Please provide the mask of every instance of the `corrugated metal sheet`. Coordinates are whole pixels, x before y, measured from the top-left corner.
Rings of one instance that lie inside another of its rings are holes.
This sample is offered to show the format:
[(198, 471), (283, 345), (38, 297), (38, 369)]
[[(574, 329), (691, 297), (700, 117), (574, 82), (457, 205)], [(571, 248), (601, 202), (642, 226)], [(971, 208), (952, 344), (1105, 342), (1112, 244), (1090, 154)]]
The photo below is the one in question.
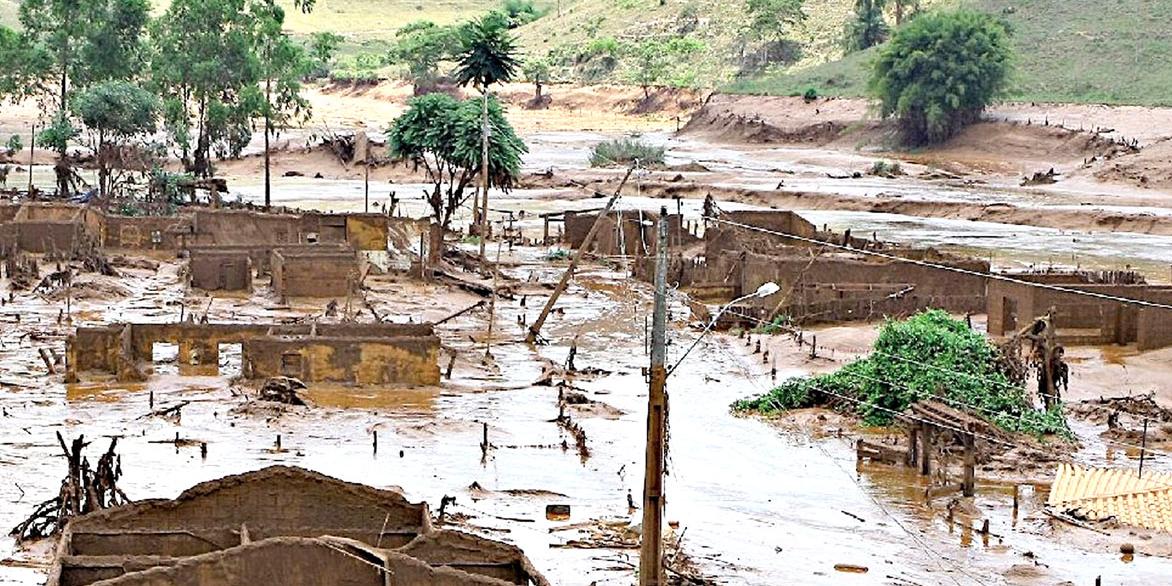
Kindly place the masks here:
[(1060, 464), (1047, 502), (1050, 506), (1067, 511), (1074, 511), (1087, 518), (1101, 520), (1114, 517), (1122, 523), (1155, 530), (1172, 531), (1172, 474), (1148, 472), (1141, 478), (1135, 470), (1089, 468), (1068, 464)]

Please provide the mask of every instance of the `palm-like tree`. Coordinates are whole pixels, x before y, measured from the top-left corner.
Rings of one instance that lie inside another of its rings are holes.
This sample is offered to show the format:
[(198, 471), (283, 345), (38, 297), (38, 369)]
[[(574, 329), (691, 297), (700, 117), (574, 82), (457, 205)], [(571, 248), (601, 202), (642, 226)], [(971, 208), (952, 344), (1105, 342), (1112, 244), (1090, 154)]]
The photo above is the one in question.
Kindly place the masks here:
[(479, 218), (480, 234), (480, 259), (482, 266), (485, 261), (485, 239), (487, 232), (488, 168), (488, 106), (489, 86), (498, 83), (507, 83), (515, 78), (519, 66), (515, 39), (509, 35), (507, 23), (499, 15), (489, 14), (464, 26), (461, 32), (462, 49), (455, 75), (456, 82), (463, 86), (472, 85), (482, 93), (483, 105), (482, 128), (481, 201)]

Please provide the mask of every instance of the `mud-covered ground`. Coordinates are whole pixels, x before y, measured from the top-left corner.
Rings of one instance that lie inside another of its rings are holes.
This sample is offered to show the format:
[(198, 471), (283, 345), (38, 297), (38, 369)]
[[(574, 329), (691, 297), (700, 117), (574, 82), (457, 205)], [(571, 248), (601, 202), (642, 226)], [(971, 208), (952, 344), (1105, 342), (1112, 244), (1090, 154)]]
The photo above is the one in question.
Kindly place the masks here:
[[(470, 529), (519, 544), (550, 579), (559, 584), (632, 584), (635, 550), (565, 547), (590, 537), (589, 531), (561, 528), (583, 522), (638, 520), (627, 499), (640, 497), (646, 393), (645, 321), (652, 300), (646, 285), (627, 278), (622, 259), (583, 268), (544, 331), (551, 344), (527, 347), (518, 318), (531, 322), (566, 263), (548, 260), (542, 247), (502, 247), (501, 261), (520, 295), (497, 302), (490, 362), (484, 361), (489, 312), (477, 309), (438, 328), (446, 347), (457, 354), (453, 377), (434, 389), (320, 387), (311, 390), (309, 408), (276, 408), (257, 403), (230, 379), (240, 358), (226, 351), (219, 372), (178, 372), (161, 350), (154, 378), (140, 386), (91, 381), (71, 386), (45, 373), (37, 348), (63, 349), (68, 324), (56, 322), (64, 301), (19, 292), (0, 312), (0, 528), (11, 527), (56, 491), (65, 470), (54, 433), (92, 438), (91, 454), (118, 435), (126, 490), (132, 498), (168, 497), (197, 482), (274, 463), (294, 464), (377, 486), (396, 486), (437, 509), (443, 495), (456, 496), (456, 519)], [(727, 409), (733, 400), (767, 390), (773, 383), (767, 366), (735, 337), (712, 334), (668, 381), (671, 398), (667, 510), (680, 550), (714, 581), (738, 584), (1091, 584), (1159, 584), (1172, 574), (1172, 542), (1152, 532), (1114, 528), (1105, 535), (1057, 522), (1042, 513), (1048, 475), (1040, 468), (1019, 477), (1021, 504), (1015, 516), (1005, 471), (982, 474), (975, 502), (924, 501), (926, 480), (899, 468), (855, 463), (855, 422), (827, 412), (805, 412), (777, 420), (736, 417)], [(886, 178), (865, 175), (872, 163), (891, 154), (830, 143), (757, 144), (696, 130), (674, 136), (676, 105), (659, 115), (630, 116), (629, 90), (583, 92), (568, 106), (545, 111), (509, 110), (528, 142), (526, 189), (494, 195), (493, 209), (527, 212), (520, 228), (531, 238), (540, 234), (537, 212), (597, 207), (601, 202), (567, 180), (593, 182), (602, 192), (614, 187), (616, 171), (586, 168), (589, 147), (600, 140), (635, 131), (667, 148), (668, 166), (696, 163), (708, 170), (639, 170), (619, 204), (624, 211), (676, 205), (694, 220), (708, 191), (725, 207), (798, 208), (820, 225), (990, 257), (999, 268), (1050, 265), (1140, 269), (1153, 281), (1167, 282), (1172, 253), (1171, 205), (1162, 189), (1108, 181), (1078, 170), (1079, 180), (1021, 188), (1017, 169), (970, 163), (944, 169), (926, 157), (905, 163), (908, 175)], [(328, 300), (297, 300), (281, 306), (262, 285), (252, 297), (215, 297), (185, 291), (176, 259), (158, 259), (159, 269), (123, 268), (124, 279), (88, 276), (72, 302), (72, 324), (178, 319), (181, 311), (207, 312), (211, 321), (324, 318)], [(344, 212), (364, 209), (362, 172), (323, 153), (301, 150), (312, 129), (289, 132), (273, 189), (276, 204)], [(1169, 352), (1137, 353), (1127, 348), (1071, 348), (1071, 400), (1149, 392), (1168, 405)], [(368, 279), (368, 299), (379, 313), (398, 321), (434, 321), (481, 300), (467, 292), (390, 275)], [(818, 328), (819, 358), (782, 335), (765, 338), (781, 377), (826, 371), (866, 351), (875, 337), (876, 324)], [(334, 91), (316, 94), (317, 117), (334, 128), (364, 126), (374, 135), (403, 104), (399, 90)], [(569, 381), (592, 402), (569, 410), (586, 434), (585, 453), (557, 422), (557, 388), (535, 384), (549, 363), (562, 364), (576, 340), (576, 365), (607, 371)], [(1136, 466), (1138, 455), (1129, 439), (1102, 439), (1103, 422), (1074, 417), (1082, 447), (1069, 457), (1083, 463)], [(372, 173), (371, 202), (384, 203), (394, 191), (408, 215), (421, 216), (419, 177), (407, 168), (382, 168)], [(24, 549), (0, 540), (0, 583), (29, 584), (42, 580), (48, 558), (44, 546)], [(257, 156), (223, 165), (234, 198), (257, 202), (262, 195)], [(676, 359), (697, 332), (682, 295), (672, 294), (670, 359)], [(1079, 153), (1054, 149), (1018, 165), (1029, 170), (1051, 157), (1064, 173)], [(1146, 454), (1145, 469), (1172, 470), (1171, 447), (1156, 443)], [(179, 420), (148, 416), (152, 392), (156, 409), (188, 401)], [(542, 512), (548, 502), (572, 505), (570, 521), (548, 521)], [(208, 455), (172, 443), (176, 436), (208, 443)], [(493, 447), (485, 457), (479, 446), (484, 422)], [(50, 168), (37, 166), (34, 180), (51, 186)], [(1125, 559), (1117, 552), (1124, 541), (1135, 544), (1138, 554)], [(1086, 111), (1080, 125), (1119, 111)], [(835, 564), (864, 566), (867, 573), (837, 572)], [(361, 303), (352, 301), (358, 320), (372, 319)], [(991, 537), (972, 531), (988, 518)], [(1010, 114), (1034, 118), (1032, 109)]]

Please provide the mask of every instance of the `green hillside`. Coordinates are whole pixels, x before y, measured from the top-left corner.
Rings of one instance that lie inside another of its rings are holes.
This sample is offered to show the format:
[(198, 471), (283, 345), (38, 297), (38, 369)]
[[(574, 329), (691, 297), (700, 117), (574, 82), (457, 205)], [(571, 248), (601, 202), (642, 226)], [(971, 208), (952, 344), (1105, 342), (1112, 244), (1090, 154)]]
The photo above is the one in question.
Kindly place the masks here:
[[(555, 75), (563, 81), (631, 82), (635, 67), (634, 47), (644, 39), (686, 39), (693, 51), (683, 56), (673, 55), (657, 84), (716, 87), (732, 92), (790, 95), (813, 87), (821, 95), (859, 96), (864, 94), (868, 65), (874, 50), (843, 56), (840, 40), (854, 0), (806, 0), (806, 22), (788, 32), (783, 48), (767, 53), (767, 42), (747, 32), (746, 0), (533, 0), (546, 16), (515, 30), (528, 57), (550, 57)], [(1085, 0), (921, 0), (926, 9), (941, 6), (967, 6), (1003, 16), (1013, 27), (1018, 62), (1009, 97), (1020, 100), (1158, 105), (1172, 105), (1172, 2), (1165, 0), (1116, 0), (1108, 3)], [(381, 63), (397, 29), (410, 22), (426, 18), (443, 25), (475, 17), (500, 6), (505, 0), (317, 0), (315, 12), (305, 15), (292, 10), (292, 0), (278, 0), (288, 8), (288, 29), (298, 36), (325, 30), (345, 35), (338, 68), (377, 67), (382, 76), (395, 75), (398, 69)], [(0, 0), (0, 24), (15, 25), (17, 0)], [(161, 12), (168, 0), (155, 0), (155, 12)], [(764, 65), (768, 53), (774, 57), (769, 66)]]
[[(1024, 101), (1159, 105), (1172, 105), (1172, 26), (1172, 2), (1154, 2), (1146, 0), (1117, 0), (1113, 2), (1093, 2), (1086, 0), (955, 0), (955, 5), (962, 5), (1001, 15), (1012, 27), (1017, 59), (1016, 68), (1008, 98)], [(725, 88), (731, 92), (788, 95), (812, 86), (823, 95), (859, 96), (865, 92), (868, 65), (873, 50), (808, 68), (787, 70), (733, 82)]]

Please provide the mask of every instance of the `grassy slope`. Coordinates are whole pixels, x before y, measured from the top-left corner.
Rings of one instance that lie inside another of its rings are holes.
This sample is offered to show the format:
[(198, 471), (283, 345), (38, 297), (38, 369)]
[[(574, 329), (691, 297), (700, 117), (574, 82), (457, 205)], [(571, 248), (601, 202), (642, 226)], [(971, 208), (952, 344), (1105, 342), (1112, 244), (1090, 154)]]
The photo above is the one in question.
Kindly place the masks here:
[[(1008, 98), (1025, 101), (1162, 105), (1172, 105), (1172, 31), (1166, 23), (1172, 22), (1172, 3), (1147, 0), (1119, 0), (1103, 3), (1086, 0), (955, 0), (955, 4), (967, 6), (1002, 15), (1012, 25), (1018, 62)], [(727, 89), (734, 92), (788, 95), (814, 86), (821, 94), (852, 96), (864, 95), (870, 52), (790, 73), (772, 74), (731, 84)]]

